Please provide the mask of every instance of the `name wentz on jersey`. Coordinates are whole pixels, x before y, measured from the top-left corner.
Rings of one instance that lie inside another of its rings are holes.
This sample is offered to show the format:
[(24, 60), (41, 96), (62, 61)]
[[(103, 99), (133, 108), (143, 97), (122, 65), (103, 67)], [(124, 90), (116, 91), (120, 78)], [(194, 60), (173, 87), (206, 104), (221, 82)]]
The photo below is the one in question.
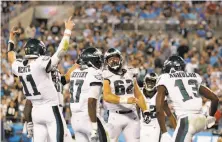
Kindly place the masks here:
[(157, 86), (161, 85), (165, 86), (168, 92), (168, 99), (172, 101), (173, 108), (175, 109), (175, 114), (176, 112), (177, 117), (183, 116), (189, 114), (194, 114), (199, 113), (201, 112), (202, 104), (202, 100), (199, 94), (198, 93), (199, 88), (202, 82), (201, 78), (198, 74), (194, 73), (189, 73), (182, 71), (177, 71), (173, 73), (168, 73), (160, 75), (158, 80), (157, 82)]
[[(134, 97), (134, 90), (133, 79), (136, 74), (135, 71), (135, 69), (129, 68), (125, 68), (127, 69), (122, 69), (126, 72), (122, 75), (114, 74), (114, 73), (106, 69), (104, 70), (102, 74), (104, 79), (109, 80), (112, 93), (113, 93), (119, 96), (123, 97), (123, 96), (128, 98), (129, 97)], [(135, 110), (136, 108), (134, 104), (115, 104), (109, 103), (105, 101), (104, 102), (104, 106), (109, 110), (114, 110), (112, 111), (121, 110), (126, 111), (131, 110)]]
[(17, 59), (17, 60), (13, 62), (12, 67), (12, 72), (17, 76), (18, 76), (23, 85), (23, 91), (26, 98), (31, 100), (33, 105), (38, 105), (47, 104), (45, 103), (52, 105), (58, 105), (59, 103), (57, 95), (57, 92), (52, 81), (51, 73), (46, 73), (46, 69), (51, 57), (47, 56), (41, 56), (36, 59), (34, 59), (28, 63), (28, 61), (26, 60)]
[(71, 73), (70, 84), (69, 90), (71, 95), (70, 106), (72, 112), (87, 112), (88, 114), (88, 98), (93, 97), (94, 99), (93, 95), (97, 95), (90, 92), (90, 86), (96, 85), (100, 84), (102, 90), (102, 74), (101, 70), (98, 70), (92, 67), (88, 67), (84, 68), (85, 67), (81, 67), (75, 70)]

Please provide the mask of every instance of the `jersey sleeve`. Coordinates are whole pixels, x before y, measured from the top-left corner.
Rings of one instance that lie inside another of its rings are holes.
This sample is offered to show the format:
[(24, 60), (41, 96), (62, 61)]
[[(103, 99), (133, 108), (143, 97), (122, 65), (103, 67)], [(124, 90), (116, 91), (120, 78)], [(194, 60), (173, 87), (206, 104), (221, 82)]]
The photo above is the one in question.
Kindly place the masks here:
[(102, 86), (102, 79), (103, 81), (102, 72), (99, 70), (97, 70), (92, 73), (92, 77), (90, 79), (90, 86)]
[(197, 77), (198, 85), (201, 86), (199, 85), (203, 84), (203, 82), (202, 78), (199, 74), (195, 73)]
[(110, 83), (109, 77), (110, 75), (107, 69), (106, 69), (102, 71), (102, 76), (103, 80), (108, 80)]
[(22, 62), (22, 60), (20, 59), (16, 59), (12, 64), (12, 73), (17, 76), (18, 76), (18, 70), (19, 64), (23, 63)]
[(166, 84), (168, 81), (167, 82), (168, 78), (167, 74), (163, 74), (159, 76), (157, 80), (156, 87), (160, 86), (161, 85), (166, 86)]
[(132, 76), (133, 77), (137, 77), (139, 73), (139, 72), (138, 68), (134, 68), (130, 67), (128, 69)]
[(95, 70), (92, 74), (90, 81), (90, 91), (88, 92), (92, 92), (88, 95), (91, 95), (88, 97), (98, 99), (101, 93), (103, 83), (102, 85), (103, 78), (102, 77), (102, 72), (99, 70)]
[(49, 56), (40, 56), (39, 59), (38, 63), (39, 61), (39, 66), (46, 70), (46, 72), (50, 72), (49, 68), (51, 68), (51, 57)]

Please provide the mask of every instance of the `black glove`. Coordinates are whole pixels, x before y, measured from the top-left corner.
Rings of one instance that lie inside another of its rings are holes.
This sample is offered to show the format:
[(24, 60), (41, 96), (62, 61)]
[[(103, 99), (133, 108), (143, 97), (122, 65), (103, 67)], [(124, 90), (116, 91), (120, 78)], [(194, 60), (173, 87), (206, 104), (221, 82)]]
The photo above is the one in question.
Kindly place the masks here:
[(150, 112), (146, 110), (146, 111), (143, 112), (143, 117), (144, 121), (146, 124), (150, 123), (151, 119), (150, 114)]

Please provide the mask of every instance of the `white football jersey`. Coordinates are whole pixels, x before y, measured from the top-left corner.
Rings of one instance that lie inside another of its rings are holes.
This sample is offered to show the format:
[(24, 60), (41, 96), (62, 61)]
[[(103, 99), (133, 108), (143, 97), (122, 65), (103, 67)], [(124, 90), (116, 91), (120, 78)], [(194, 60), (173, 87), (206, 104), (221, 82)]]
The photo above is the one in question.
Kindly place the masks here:
[(156, 94), (151, 98), (147, 97), (146, 98), (144, 94), (145, 101), (149, 111), (150, 111), (151, 121), (149, 124), (146, 124), (142, 118), (143, 118), (142, 113), (141, 114), (141, 122), (145, 125), (154, 125), (158, 124), (157, 118), (156, 115), (156, 98), (157, 94), (158, 93), (154, 92)]
[(202, 82), (201, 78), (198, 74), (194, 73), (189, 73), (181, 71), (178, 71), (178, 72), (160, 75), (158, 80), (157, 82), (157, 86), (164, 85), (168, 91), (168, 95), (167, 96), (170, 101), (172, 101), (172, 105), (174, 109), (177, 116), (177, 117), (189, 115), (187, 114), (196, 114), (201, 113), (202, 105), (202, 99), (199, 94), (199, 88)]
[(46, 56), (41, 56), (36, 59), (34, 59), (27, 64), (26, 65), (27, 60), (24, 60), (18, 59), (12, 63), (12, 72), (17, 76), (18, 76), (23, 86), (23, 92), (27, 99), (31, 100), (33, 106), (38, 105), (48, 105), (52, 106), (57, 105), (59, 104), (58, 99), (57, 92), (52, 81), (51, 75), (50, 71), (49, 73), (46, 72), (46, 68), (51, 58), (52, 57)]
[(57, 91), (58, 96), (59, 100), (59, 104), (63, 106), (64, 106), (64, 102), (63, 91), (63, 86), (61, 82), (61, 72), (60, 74), (59, 70), (56, 69), (50, 73), (53, 73), (51, 74), (52, 76), (52, 80)]
[(102, 74), (101, 70), (98, 70), (92, 67), (88, 67), (90, 68), (83, 69), (79, 68), (75, 70), (71, 73), (70, 79), (70, 83), (69, 90), (71, 95), (70, 106), (72, 112), (88, 112), (88, 98), (92, 97), (97, 99), (98, 94), (94, 94), (90, 92), (90, 87), (96, 85), (97, 85), (101, 86), (101, 90), (102, 90)]
[[(127, 70), (126, 68), (126, 73), (123, 74), (125, 75), (118, 75), (113, 73), (108, 70), (107, 69), (103, 71), (103, 76), (104, 80), (109, 80), (112, 93), (119, 96), (120, 97), (124, 97), (128, 98), (130, 97), (134, 97), (134, 90), (133, 79), (135, 75), (135, 70), (133, 69), (128, 68)], [(136, 108), (137, 107), (133, 104), (115, 104), (109, 103), (105, 101), (104, 102), (104, 106), (109, 110), (117, 111), (121, 110), (126, 111), (131, 110), (135, 110)]]

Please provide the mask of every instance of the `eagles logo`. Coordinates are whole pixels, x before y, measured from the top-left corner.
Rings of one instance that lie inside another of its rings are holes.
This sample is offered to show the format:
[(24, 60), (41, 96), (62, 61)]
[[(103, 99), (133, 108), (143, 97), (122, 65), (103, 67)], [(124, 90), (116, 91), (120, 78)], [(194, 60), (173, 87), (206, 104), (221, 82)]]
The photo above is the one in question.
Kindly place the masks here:
[(99, 80), (102, 80), (102, 76), (99, 74), (100, 75), (95, 75), (94, 77)]

